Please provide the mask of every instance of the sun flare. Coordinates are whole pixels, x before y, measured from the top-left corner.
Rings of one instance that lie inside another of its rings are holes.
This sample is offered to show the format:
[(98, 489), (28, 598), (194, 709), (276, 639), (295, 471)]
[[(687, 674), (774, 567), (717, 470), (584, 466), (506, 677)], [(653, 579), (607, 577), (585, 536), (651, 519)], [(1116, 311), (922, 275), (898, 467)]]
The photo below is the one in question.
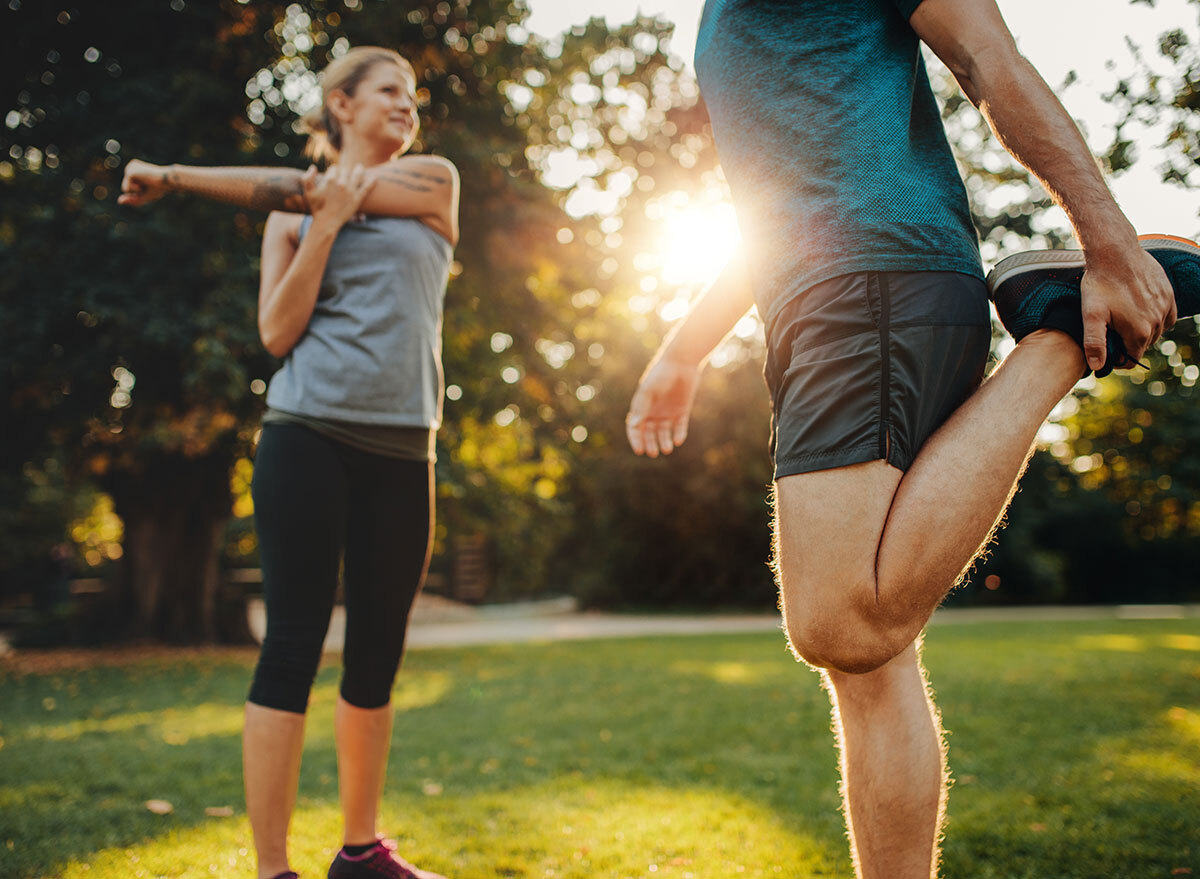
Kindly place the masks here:
[(668, 207), (662, 219), (664, 234), (661, 251), (662, 261), (661, 279), (667, 284), (682, 286), (705, 285), (714, 280), (740, 245), (740, 235), (733, 206), (725, 202), (698, 204), (692, 203)]

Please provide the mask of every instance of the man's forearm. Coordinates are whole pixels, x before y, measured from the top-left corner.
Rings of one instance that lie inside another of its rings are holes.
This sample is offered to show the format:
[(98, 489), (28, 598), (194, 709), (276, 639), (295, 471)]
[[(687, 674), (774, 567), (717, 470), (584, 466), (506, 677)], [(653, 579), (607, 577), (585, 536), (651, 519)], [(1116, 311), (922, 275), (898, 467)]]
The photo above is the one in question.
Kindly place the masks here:
[(1010, 56), (1000, 53), (986, 54), (976, 60), (965, 88), (1007, 150), (1034, 173), (1065, 212), (1085, 250), (1127, 245), (1136, 240), (1136, 232), (1119, 208), (1079, 130), (1050, 88), (1027, 60), (1014, 51)]
[(248, 209), (268, 212), (278, 210), (299, 212), (307, 209), (301, 180), (303, 172), (292, 168), (248, 167), (198, 167), (182, 165), (172, 165), (164, 169), (162, 182), (172, 190)]
[(668, 334), (655, 359), (667, 359), (699, 367), (754, 303), (752, 289), (742, 260), (732, 260), (692, 307), (687, 317)]

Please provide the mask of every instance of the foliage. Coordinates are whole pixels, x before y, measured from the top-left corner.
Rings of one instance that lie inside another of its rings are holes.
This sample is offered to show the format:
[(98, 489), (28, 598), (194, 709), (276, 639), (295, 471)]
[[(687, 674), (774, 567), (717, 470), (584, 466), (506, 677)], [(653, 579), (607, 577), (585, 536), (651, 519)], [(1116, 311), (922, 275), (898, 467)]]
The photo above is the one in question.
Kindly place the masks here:
[[(412, 59), (419, 75), (423, 130), (417, 148), (450, 156), (463, 177), (462, 236), (448, 292), (443, 356), (450, 390), (439, 446), (436, 566), (445, 569), (456, 537), (486, 534), (495, 553), (494, 599), (570, 590), (594, 604), (773, 604), (767, 557), (767, 404), (760, 377), (761, 326), (746, 319), (708, 368), (689, 445), (666, 461), (635, 460), (625, 449), (622, 418), (638, 372), (703, 282), (706, 253), (693, 247), (687, 272), (670, 263), (663, 230), (682, 217), (711, 225), (727, 211), (727, 193), (695, 82), (670, 51), (670, 26), (645, 17), (611, 30), (598, 18), (550, 41), (526, 33), (524, 3), (365, 0), (191, 4), (138, 0), (119, 8), (60, 9), (14, 1), (0, 13), (6, 31), (23, 35), (4, 57), (6, 127), (0, 134), (0, 380), (4, 381), (0, 522), (1, 576), (10, 592), (62, 542), (95, 486), (109, 492), (125, 527), (121, 609), (150, 633), (189, 641), (228, 634), (217, 593), (219, 542), (229, 563), (254, 563), (246, 485), (265, 383), (275, 366), (255, 334), (256, 251), (263, 217), (197, 201), (171, 200), (139, 212), (114, 205), (119, 168), (129, 157), (208, 164), (301, 164), (295, 119), (315, 101), (316, 70), (350, 45), (385, 41)], [(1193, 559), (1195, 477), (1183, 452), (1194, 428), (1188, 397), (1195, 330), (1183, 326), (1141, 383), (1115, 377), (1080, 391), (1047, 450), (1036, 457), (1001, 543), (956, 600), (1093, 599), (1097, 536), (1109, 537), (1105, 563), (1128, 574), (1107, 598), (1128, 597), (1140, 565), (1163, 571)], [(1019, 248), (1069, 243), (1065, 220), (1036, 183), (1003, 151), (943, 67), (931, 69), (989, 263)], [(1195, 41), (1182, 29), (1160, 47), (1177, 76), (1130, 80), (1114, 95), (1136, 113), (1161, 112), (1175, 119), (1173, 179), (1186, 184), (1195, 134)], [(1155, 597), (1179, 599), (1186, 591), (1174, 578), (1161, 577)], [(35, 480), (53, 471), (56, 490), (47, 493)]]
[[(135, 154), (156, 161), (271, 163), (296, 154), (301, 144), (291, 122), (312, 102), (313, 70), (331, 54), (386, 33), (420, 71), (424, 126), (419, 148), (446, 154), (459, 165), (464, 185), (463, 236), (448, 296), (444, 359), (456, 396), (448, 402), (439, 463), (439, 548), (455, 533), (487, 532), (497, 552), (496, 598), (545, 590), (555, 575), (570, 588), (573, 572), (559, 553), (564, 541), (578, 540), (573, 513), (576, 460), (622, 455), (621, 415), (638, 370), (666, 326), (655, 310), (695, 291), (666, 284), (631, 312), (629, 302), (644, 291), (643, 243), (657, 241), (654, 204), (719, 185), (703, 113), (696, 110), (695, 84), (667, 52), (668, 26), (646, 18), (611, 32), (599, 19), (567, 35), (559, 46), (521, 31), (522, 5), (365, 4), (340, 10), (316, 3), (162, 12), (163, 39), (146, 45), (114, 16), (58, 20), (18, 8), (30, 36), (26, 52), (10, 62), (28, 87), (12, 101), (20, 108), (4, 179), (16, 195), (4, 227), (20, 237), (9, 250), (58, 264), (58, 276), (47, 280), (22, 259), (26, 275), (11, 274), (9, 291), (30, 284), (49, 293), (30, 304), (5, 295), (11, 309), (32, 309), (46, 326), (24, 334), (5, 354), (14, 413), (29, 430), (12, 455), (20, 461), (54, 441), (75, 475), (96, 474), (115, 493), (119, 513), (150, 504), (168, 461), (192, 459), (227, 468), (250, 449), (262, 385), (271, 368), (253, 335), (253, 252), (260, 219), (211, 205), (175, 202), (136, 213), (112, 206), (119, 164)], [(29, 206), (66, 187), (69, 197), (44, 209), (42, 226), (19, 219)], [(543, 185), (556, 161), (569, 156), (581, 170), (573, 181)], [(603, 535), (587, 546), (598, 580), (609, 575)], [(89, 247), (50, 258), (69, 226)], [(644, 515), (612, 524), (637, 534), (647, 522)], [(253, 552), (239, 523), (233, 557)], [(711, 546), (725, 536), (727, 523), (712, 519)], [(68, 123), (91, 137), (69, 140), (61, 130)], [(732, 467), (721, 475), (736, 487), (746, 475)], [(764, 540), (761, 514), (743, 524)], [(96, 46), (58, 45), (63, 33)], [(88, 306), (69, 320), (76, 299)], [(589, 470), (602, 485), (605, 467)], [(85, 166), (91, 177), (68, 178)], [(52, 42), (54, 62), (41, 60)], [(613, 545), (632, 541), (614, 532)]]
[[(5, 30), (22, 35), (2, 59), (8, 117), (1, 168), (0, 250), (3, 260), (0, 372), (5, 383), (5, 421), (21, 426), (2, 439), (6, 463), (59, 457), (71, 479), (90, 476), (112, 494), (129, 533), (157, 531), (169, 539), (146, 496), (157, 493), (168, 508), (186, 509), (218, 524), (228, 515), (227, 492), (202, 480), (191, 496), (183, 494), (193, 474), (226, 467), (250, 435), (237, 429), (259, 408), (249, 384), (271, 369), (254, 333), (254, 221), (216, 206), (199, 204), (140, 213), (115, 207), (120, 165), (130, 155), (226, 164), (264, 163), (271, 151), (251, 144), (231, 122), (243, 114), (243, 97), (227, 85), (257, 70), (259, 13), (232, 3), (174, 8), (150, 2), (116, 12), (98, 7), (65, 10), (15, 2), (3, 11)], [(177, 593), (174, 612), (128, 587), (123, 608), (146, 630), (183, 637), (211, 636), (214, 621), (202, 612), (211, 570), (180, 559), (168, 577), (145, 554), (131, 551), (123, 583), (131, 587), (148, 578)]]
[[(827, 700), (814, 675), (790, 659), (778, 632), (760, 635), (641, 639), (411, 652), (393, 695), (397, 716), (382, 815), (384, 829), (399, 834), (403, 854), (439, 873), (472, 877), (645, 875), (651, 863), (667, 876), (846, 876), (850, 871), (840, 814)], [(944, 870), (954, 876), (1033, 877), (1169, 876), (1195, 867), (1200, 814), (1195, 738), (1200, 728), (1199, 628), (1195, 620), (941, 625), (930, 628), (925, 653), (947, 727), (953, 776)], [(56, 667), (54, 654), (25, 660), (44, 670), (18, 674), (12, 661), (1, 665), (0, 874), (13, 877), (88, 877), (249, 875), (253, 866), (239, 774), (241, 717), (252, 655), (225, 651), (144, 655), (116, 661), (99, 652)], [(331, 719), (339, 668), (320, 672), (310, 711), (297, 814), (292, 824), (292, 864), (305, 875), (321, 875), (341, 837)], [(152, 814), (144, 804), (152, 798), (169, 802), (171, 814)]]
[[(1167, 159), (1162, 168), (1163, 179), (1186, 186), (1194, 185), (1200, 160), (1200, 27), (1190, 30), (1182, 25), (1160, 35), (1156, 53), (1170, 66), (1165, 70), (1146, 57), (1142, 48), (1131, 44), (1137, 65), (1132, 74), (1122, 77), (1106, 99), (1116, 107), (1120, 115), (1113, 142), (1108, 149), (1106, 158), (1114, 171), (1126, 170), (1137, 158), (1136, 138), (1148, 127), (1162, 127), (1166, 130), (1163, 145), (1167, 152)], [(1196, 23), (1200, 26), (1200, 2), (1189, 0), (1197, 9)], [(1131, 0), (1136, 3), (1154, 6), (1156, 0)]]

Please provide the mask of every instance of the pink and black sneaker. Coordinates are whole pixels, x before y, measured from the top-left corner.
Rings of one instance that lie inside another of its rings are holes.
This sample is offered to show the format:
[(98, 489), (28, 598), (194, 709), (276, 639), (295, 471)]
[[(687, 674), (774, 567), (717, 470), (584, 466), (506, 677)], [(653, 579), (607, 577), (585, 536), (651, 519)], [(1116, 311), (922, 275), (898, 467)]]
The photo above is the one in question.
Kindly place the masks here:
[(381, 838), (373, 845), (359, 854), (349, 854), (344, 848), (339, 851), (330, 866), (327, 879), (447, 879), (439, 874), (420, 869), (395, 854), (396, 845), (394, 841)]

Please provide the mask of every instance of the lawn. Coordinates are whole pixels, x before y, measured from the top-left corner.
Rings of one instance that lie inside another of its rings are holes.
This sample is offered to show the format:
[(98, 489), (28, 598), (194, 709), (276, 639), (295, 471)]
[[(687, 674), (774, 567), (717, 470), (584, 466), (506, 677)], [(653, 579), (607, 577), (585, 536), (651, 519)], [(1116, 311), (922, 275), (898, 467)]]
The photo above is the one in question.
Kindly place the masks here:
[[(406, 857), (457, 879), (500, 877), (846, 877), (851, 875), (837, 809), (835, 768), (826, 701), (813, 674), (792, 662), (777, 634), (580, 642), (412, 652), (396, 687), (397, 720), (383, 817)], [(931, 630), (925, 655), (949, 731), (954, 776), (944, 864), (946, 878), (1147, 879), (1200, 873), (1200, 622), (1189, 620), (941, 626)], [(253, 877), (240, 783), (240, 710), (254, 656), (246, 651), (188, 652), (0, 661), (0, 877)], [(320, 674), (310, 714), (299, 806), (293, 823), (294, 865), (307, 877), (323, 877), (339, 836), (331, 721), (338, 669), (333, 661)], [(167, 815), (146, 809), (152, 799), (171, 804)]]

